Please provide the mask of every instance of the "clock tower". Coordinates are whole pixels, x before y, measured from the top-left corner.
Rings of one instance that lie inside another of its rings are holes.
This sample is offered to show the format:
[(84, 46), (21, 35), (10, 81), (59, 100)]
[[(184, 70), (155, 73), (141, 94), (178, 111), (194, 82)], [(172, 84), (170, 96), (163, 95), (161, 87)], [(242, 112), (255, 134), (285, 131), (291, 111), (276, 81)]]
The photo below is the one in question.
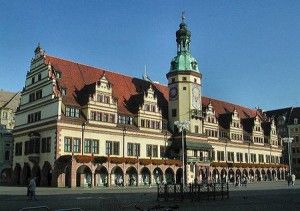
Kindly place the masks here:
[(195, 58), (191, 57), (190, 50), (191, 32), (187, 29), (187, 25), (184, 21), (184, 16), (182, 16), (182, 21), (176, 34), (177, 50), (177, 56), (175, 56), (171, 62), (171, 66), (169, 71), (166, 75), (168, 82), (169, 93), (168, 114), (169, 124), (171, 129), (175, 130), (174, 122), (177, 121), (189, 120), (190, 124), (188, 130), (193, 133), (202, 133), (202, 123), (201, 119), (202, 115), (202, 101), (201, 99), (202, 95), (201, 82), (202, 76), (198, 68), (198, 63)]

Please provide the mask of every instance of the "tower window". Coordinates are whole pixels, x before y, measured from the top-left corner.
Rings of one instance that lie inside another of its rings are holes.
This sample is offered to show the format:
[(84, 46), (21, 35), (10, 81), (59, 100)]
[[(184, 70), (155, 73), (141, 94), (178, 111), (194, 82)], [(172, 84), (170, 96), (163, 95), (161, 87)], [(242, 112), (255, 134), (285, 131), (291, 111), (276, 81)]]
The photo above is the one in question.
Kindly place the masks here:
[(172, 117), (176, 117), (177, 115), (177, 109), (172, 109)]
[(182, 78), (183, 81), (187, 81), (187, 78), (185, 77)]
[(186, 87), (183, 87), (183, 90), (186, 90)]
[(175, 78), (170, 79), (172, 80), (172, 83), (175, 83)]
[(197, 79), (195, 78), (194, 77), (194, 82), (197, 83)]

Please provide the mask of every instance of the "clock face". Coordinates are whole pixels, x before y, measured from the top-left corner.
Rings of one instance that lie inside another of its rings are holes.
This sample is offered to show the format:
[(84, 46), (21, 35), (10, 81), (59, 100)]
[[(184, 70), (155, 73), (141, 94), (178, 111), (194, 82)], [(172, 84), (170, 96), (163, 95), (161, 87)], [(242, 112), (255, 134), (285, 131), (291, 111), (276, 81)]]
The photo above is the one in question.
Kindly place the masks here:
[(178, 95), (178, 90), (176, 86), (172, 86), (169, 91), (170, 100), (171, 99), (175, 99)]
[(192, 105), (194, 108), (199, 110), (201, 107), (201, 93), (200, 86), (198, 85), (194, 85), (192, 89)]

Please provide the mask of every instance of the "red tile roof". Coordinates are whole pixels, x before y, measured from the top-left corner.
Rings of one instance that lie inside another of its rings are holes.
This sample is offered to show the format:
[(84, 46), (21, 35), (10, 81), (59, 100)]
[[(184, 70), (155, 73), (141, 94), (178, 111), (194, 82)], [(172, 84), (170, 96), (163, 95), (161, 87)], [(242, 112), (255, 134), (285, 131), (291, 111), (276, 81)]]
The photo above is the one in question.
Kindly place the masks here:
[[(118, 112), (122, 114), (132, 115), (132, 109), (128, 108), (128, 102), (133, 96), (141, 93), (149, 88), (150, 82), (146, 81), (99, 68), (93, 67), (62, 59), (47, 55), (44, 63), (48, 64), (50, 62), (55, 71), (61, 72), (61, 78), (57, 80), (59, 86), (67, 89), (67, 95), (62, 98), (65, 104), (76, 106), (81, 106), (83, 102), (88, 99), (86, 93), (82, 93), (82, 91), (85, 87), (90, 86), (100, 79), (101, 76), (105, 73), (108, 80), (112, 85), (113, 89), (113, 97), (118, 100)], [(241, 119), (248, 118), (252, 118), (258, 115), (261, 117), (259, 113), (255, 110), (226, 102), (202, 96), (202, 104), (206, 107), (211, 102), (216, 114), (217, 119), (220, 114), (229, 113), (233, 112), (236, 109)], [(162, 109), (164, 119), (167, 118), (167, 103), (169, 99), (168, 86), (155, 83), (152, 83), (153, 88), (158, 96), (159, 107)], [(83, 97), (87, 98), (87, 99), (79, 99)]]

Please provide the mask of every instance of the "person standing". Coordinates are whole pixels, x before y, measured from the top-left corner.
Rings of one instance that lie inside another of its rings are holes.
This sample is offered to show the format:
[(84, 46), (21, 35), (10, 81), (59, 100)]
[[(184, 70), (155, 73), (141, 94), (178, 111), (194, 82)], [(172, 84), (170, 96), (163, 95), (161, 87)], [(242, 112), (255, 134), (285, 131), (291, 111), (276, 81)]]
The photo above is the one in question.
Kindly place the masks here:
[(291, 175), (292, 186), (294, 186), (295, 185), (295, 181), (296, 177), (294, 173)]
[(30, 181), (28, 188), (29, 188), (29, 200), (32, 200), (33, 197), (36, 201), (37, 200), (36, 197), (36, 192), (35, 194), (36, 188), (36, 177), (33, 177)]
[(288, 172), (287, 178), (288, 186), (290, 186), (291, 180), (291, 176)]

